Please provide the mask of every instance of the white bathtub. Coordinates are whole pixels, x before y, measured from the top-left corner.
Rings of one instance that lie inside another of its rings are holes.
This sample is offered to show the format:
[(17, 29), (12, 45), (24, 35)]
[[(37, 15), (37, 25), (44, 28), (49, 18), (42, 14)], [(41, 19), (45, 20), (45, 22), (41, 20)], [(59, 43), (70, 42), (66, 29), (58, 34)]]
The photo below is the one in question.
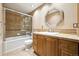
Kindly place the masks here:
[(32, 39), (32, 36), (28, 35), (23, 35), (25, 36), (19, 36), (6, 38), (5, 37), (6, 41), (4, 41), (3, 48), (4, 53), (10, 52), (17, 49), (22, 48), (24, 47), (25, 41), (25, 40)]

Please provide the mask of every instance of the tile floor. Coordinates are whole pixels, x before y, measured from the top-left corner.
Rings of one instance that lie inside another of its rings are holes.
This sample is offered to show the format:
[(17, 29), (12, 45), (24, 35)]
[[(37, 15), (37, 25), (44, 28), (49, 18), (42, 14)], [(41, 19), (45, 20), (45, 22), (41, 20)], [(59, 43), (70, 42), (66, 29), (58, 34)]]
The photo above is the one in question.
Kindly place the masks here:
[(27, 50), (22, 49), (13, 51), (8, 53), (4, 54), (4, 56), (36, 56), (35, 52), (34, 54), (32, 47), (31, 49)]

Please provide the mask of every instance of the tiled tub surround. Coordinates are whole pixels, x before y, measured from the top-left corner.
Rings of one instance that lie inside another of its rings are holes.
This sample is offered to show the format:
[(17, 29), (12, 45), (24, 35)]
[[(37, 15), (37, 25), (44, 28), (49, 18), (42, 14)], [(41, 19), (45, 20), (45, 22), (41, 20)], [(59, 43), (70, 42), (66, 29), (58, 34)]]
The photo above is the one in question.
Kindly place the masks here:
[[(6, 26), (5, 31), (6, 29), (5, 34), (6, 39), (8, 37), (14, 37), (20, 35), (26, 35), (26, 32), (31, 32), (32, 30), (32, 21), (30, 16), (27, 16), (20, 14), (19, 13), (8, 10), (6, 10), (5, 13), (6, 19), (5, 17), (6, 24), (5, 22)], [(25, 20), (26, 20), (26, 21), (25, 22)]]

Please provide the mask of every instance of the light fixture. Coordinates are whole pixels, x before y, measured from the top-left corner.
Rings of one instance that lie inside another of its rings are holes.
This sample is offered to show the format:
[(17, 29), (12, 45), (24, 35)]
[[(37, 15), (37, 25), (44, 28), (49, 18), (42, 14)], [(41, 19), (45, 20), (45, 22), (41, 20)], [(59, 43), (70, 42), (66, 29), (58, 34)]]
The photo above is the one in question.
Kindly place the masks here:
[(34, 7), (34, 5), (31, 6)]

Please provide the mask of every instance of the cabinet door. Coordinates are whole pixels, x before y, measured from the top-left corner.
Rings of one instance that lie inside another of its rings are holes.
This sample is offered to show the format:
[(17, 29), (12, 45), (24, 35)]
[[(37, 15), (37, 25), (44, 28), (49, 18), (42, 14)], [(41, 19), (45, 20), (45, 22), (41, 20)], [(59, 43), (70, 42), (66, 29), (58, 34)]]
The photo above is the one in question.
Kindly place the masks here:
[(38, 36), (38, 48), (37, 46), (38, 50), (38, 54), (42, 56), (45, 56), (46, 54), (46, 43), (45, 36), (39, 35)]
[(56, 38), (47, 37), (47, 56), (58, 56), (58, 42)]
[(34, 34), (33, 37), (33, 48), (36, 53), (37, 53), (37, 35)]
[(59, 40), (59, 52), (61, 56), (74, 56), (78, 55), (78, 43), (66, 40)]

